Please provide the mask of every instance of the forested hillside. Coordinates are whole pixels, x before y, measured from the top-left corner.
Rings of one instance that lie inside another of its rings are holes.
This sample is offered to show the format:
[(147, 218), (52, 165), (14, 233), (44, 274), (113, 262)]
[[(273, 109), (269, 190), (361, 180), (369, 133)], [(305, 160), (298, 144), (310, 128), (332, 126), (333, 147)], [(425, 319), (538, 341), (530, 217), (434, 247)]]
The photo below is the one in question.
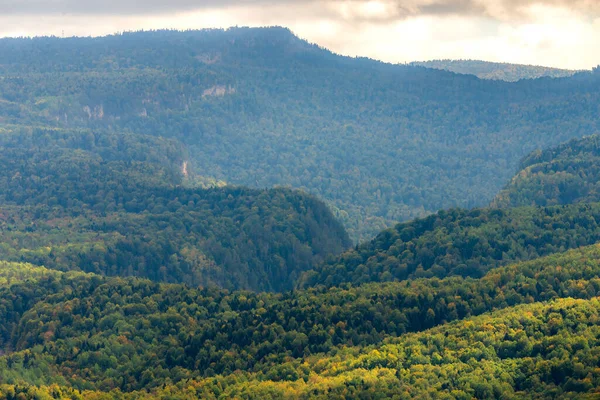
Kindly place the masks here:
[(556, 147), (534, 151), (522, 160), (519, 167), (519, 171), (511, 181), (496, 197), (492, 203), (493, 207), (515, 207), (529, 205), (545, 206), (600, 201), (600, 152), (599, 137), (595, 135), (586, 138), (574, 140)]
[(499, 80), (511, 82), (516, 82), (523, 79), (552, 78), (562, 78), (574, 76), (578, 71), (569, 70), (530, 65), (490, 62), (475, 60), (431, 60), (433, 61), (414, 62), (410, 65), (449, 71), (461, 74), (467, 74), (474, 75), (481, 79), (495, 80)]
[(506, 209), (445, 210), (431, 216), (398, 225), (381, 233), (373, 240), (328, 261), (305, 273), (299, 281), (300, 288), (318, 285), (335, 286), (345, 283), (360, 284), (370, 282), (383, 282), (428, 277), (464, 276), (479, 277), (492, 268), (519, 260), (527, 260), (595, 243), (600, 241), (600, 203), (593, 204), (538, 208), (530, 207)]
[[(598, 388), (597, 360), (599, 304), (594, 298), (600, 293), (600, 247), (594, 246), (546, 258), (497, 269), (480, 279), (464, 278), (426, 279), (404, 282), (272, 294), (196, 289), (135, 279), (109, 278), (78, 273), (64, 273), (21, 264), (0, 263), (0, 346), (6, 353), (0, 360), (0, 393), (53, 391), (88, 398), (102, 398), (102, 392), (78, 392), (85, 389), (106, 392), (117, 389), (127, 392), (142, 389), (164, 396), (170, 393), (178, 398), (229, 398), (237, 395), (252, 398), (367, 396), (372, 393), (413, 397), (436, 392), (467, 398), (500, 398), (508, 392), (530, 398), (576, 396)], [(595, 300), (558, 300), (547, 304), (537, 303), (567, 297)], [(64, 387), (33, 388), (53, 384)]]
[(290, 288), (299, 274), (324, 260), (326, 256), (342, 252), (351, 243), (344, 229), (322, 202), (306, 194), (285, 189), (250, 189), (239, 187), (187, 188), (184, 183), (195, 183), (192, 176), (184, 177), (181, 171), (185, 153), (176, 141), (140, 135), (73, 130), (18, 127), (4, 132), (0, 137), (0, 247), (2, 260), (24, 261), (60, 270), (80, 270), (108, 275), (145, 277), (153, 280), (208, 286), (215, 285), (232, 289), (281, 290)]
[(301, 189), (325, 199), (344, 222), (354, 240), (365, 239), (396, 222), (455, 206), (470, 207), (488, 204), (513, 173), (520, 159), (531, 151), (599, 131), (600, 74), (590, 72), (559, 80), (547, 79), (514, 83), (480, 80), (474, 77), (412, 66), (390, 65), (370, 60), (341, 57), (301, 40), (283, 28), (249, 29), (243, 28), (226, 30), (138, 32), (99, 38), (0, 39), (0, 121), (6, 123), (47, 125), (64, 128), (86, 127), (99, 131), (131, 132), (178, 139), (186, 146), (191, 167), (204, 177), (261, 188), (282, 185)]
[[(342, 57), (304, 41), (282, 28), (140, 32), (97, 38), (0, 39), (0, 398), (15, 399), (313, 399), (427, 398), (444, 399), (571, 399), (600, 398), (600, 203), (597, 194), (599, 148), (594, 133), (599, 130), (600, 76), (597, 70), (559, 79), (522, 80), (510, 83), (432, 69)], [(488, 204), (518, 167), (521, 171), (487, 208), (458, 209)], [(504, 66), (505, 74), (556, 73)], [(352, 247), (353, 240), (369, 237), (380, 230), (374, 239)]]

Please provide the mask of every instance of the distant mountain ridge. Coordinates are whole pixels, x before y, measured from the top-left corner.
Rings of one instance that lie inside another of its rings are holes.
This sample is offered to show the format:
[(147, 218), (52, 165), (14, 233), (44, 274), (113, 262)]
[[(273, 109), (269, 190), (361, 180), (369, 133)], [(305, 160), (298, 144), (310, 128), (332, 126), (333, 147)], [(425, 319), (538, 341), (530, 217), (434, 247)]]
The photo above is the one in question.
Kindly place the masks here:
[(429, 61), (413, 62), (410, 65), (449, 71), (454, 73), (474, 75), (481, 79), (506, 81), (511, 82), (516, 82), (523, 79), (536, 79), (545, 77), (552, 78), (562, 78), (572, 76), (581, 71), (539, 66), (481, 61), (477, 60), (433, 60)]
[(349, 231), (354, 241), (367, 239), (397, 222), (429, 214), (444, 208), (483, 206), (489, 203), (513, 173), (518, 161), (530, 151), (594, 133), (599, 129), (600, 75), (589, 72), (558, 80), (528, 80), (515, 83), (482, 80), (443, 71), (340, 56), (295, 37), (288, 29), (274, 27), (261, 29), (241, 28), (226, 30), (137, 32), (98, 38), (0, 39), (0, 120), (6, 123), (127, 132), (178, 139), (189, 153), (189, 167), (212, 180), (259, 188), (282, 186), (300, 189), (323, 198)]

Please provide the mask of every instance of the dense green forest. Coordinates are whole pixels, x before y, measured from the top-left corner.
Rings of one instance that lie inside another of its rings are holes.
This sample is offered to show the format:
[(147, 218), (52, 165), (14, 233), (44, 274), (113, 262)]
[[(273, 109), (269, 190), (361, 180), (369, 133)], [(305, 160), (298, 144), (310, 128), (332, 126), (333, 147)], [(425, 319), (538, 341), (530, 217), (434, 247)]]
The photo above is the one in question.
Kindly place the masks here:
[(191, 166), (200, 175), (215, 180), (261, 188), (283, 185), (301, 189), (323, 198), (343, 222), (354, 240), (372, 238), (377, 232), (398, 222), (456, 206), (467, 207), (487, 205), (511, 176), (520, 159), (532, 150), (598, 132), (599, 73), (581, 73), (567, 79), (546, 79), (508, 83), (413, 66), (385, 64), (371, 60), (342, 57), (303, 41), (284, 28), (238, 28), (229, 30), (136, 32), (99, 38), (0, 39), (0, 120), (4, 123), (27, 124), (136, 133), (178, 139), (185, 145)]
[[(87, 389), (101, 392), (143, 390), (179, 398), (244, 396), (251, 398), (354, 396), (379, 393), (382, 399), (395, 394), (406, 398), (441, 392), (448, 398), (500, 398), (505, 393), (542, 398), (590, 393), (598, 386), (597, 345), (600, 304), (594, 299), (600, 292), (600, 247), (594, 246), (494, 270), (481, 279), (466, 278), (422, 279), (414, 281), (272, 294), (188, 288), (136, 279), (110, 278), (80, 273), (65, 273), (24, 264), (0, 263), (0, 313), (2, 324), (0, 348), (7, 352), (0, 360), (0, 392), (35, 391), (33, 386), (56, 385), (75, 388), (75, 395), (103, 397), (101, 393), (84, 393)], [(595, 300), (588, 301), (554, 300), (567, 297)], [(557, 301), (541, 305), (540, 301)]]
[(318, 285), (335, 286), (345, 283), (359, 284), (370, 282), (382, 282), (427, 277), (465, 276), (480, 277), (492, 268), (518, 260), (527, 260), (595, 243), (600, 241), (600, 203), (538, 208), (530, 207), (502, 209), (444, 210), (428, 217), (400, 224), (379, 234), (375, 239), (328, 261), (303, 274), (299, 282), (300, 288)]
[(492, 203), (493, 207), (514, 207), (531, 205), (544, 206), (566, 204), (595, 202), (600, 201), (600, 152), (599, 137), (595, 135), (581, 139), (576, 139), (556, 147), (532, 152), (521, 161), (519, 171), (511, 181), (496, 197)]
[(190, 173), (184, 178), (181, 169), (185, 154), (176, 141), (132, 134), (100, 133), (92, 131), (18, 127), (4, 132), (0, 137), (0, 247), (3, 260), (24, 261), (60, 270), (79, 270), (117, 276), (139, 276), (161, 281), (258, 290), (282, 290), (290, 288), (300, 273), (314, 266), (331, 254), (338, 254), (350, 245), (349, 238), (341, 225), (322, 202), (306, 194), (285, 189), (250, 189), (238, 187), (193, 188), (197, 181)]
[(412, 62), (411, 65), (449, 71), (456, 73), (474, 75), (481, 79), (495, 80), (499, 80), (511, 82), (516, 82), (523, 79), (552, 78), (562, 78), (574, 76), (578, 71), (545, 67), (539, 66), (492, 62), (481, 61), (477, 60), (431, 60), (433, 61)]
[[(600, 209), (597, 135), (599, 125), (600, 75), (597, 70), (551, 80), (564, 72), (519, 66), (462, 63), (464, 68), (493, 71), (492, 79), (547, 77), (508, 83), (416, 66), (383, 64), (372, 60), (342, 57), (297, 38), (286, 28), (137, 32), (98, 38), (0, 39), (0, 398), (23, 399), (326, 399), (417, 398), (430, 399), (600, 399)], [(374, 240), (351, 245), (378, 232)], [(498, 193), (517, 169), (519, 173)]]

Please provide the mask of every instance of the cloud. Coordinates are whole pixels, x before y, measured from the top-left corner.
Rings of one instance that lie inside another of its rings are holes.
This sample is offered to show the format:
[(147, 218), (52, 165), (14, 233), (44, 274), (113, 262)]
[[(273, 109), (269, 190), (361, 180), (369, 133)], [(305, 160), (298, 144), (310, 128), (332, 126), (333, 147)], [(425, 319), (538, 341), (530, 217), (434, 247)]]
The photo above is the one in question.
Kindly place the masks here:
[(454, 0), (452, 1), (437, 1), (427, 4), (427, 3), (420, 5), (419, 10), (421, 14), (432, 15), (469, 15), (486, 13), (486, 5), (476, 1), (468, 0)]
[(147, 0), (143, 1), (135, 0), (0, 0), (0, 14), (5, 16), (12, 15), (114, 15), (127, 16), (186, 12), (193, 11), (242, 7), (286, 6), (292, 5), (307, 6), (320, 6), (326, 9), (334, 7), (356, 10), (352, 14), (353, 19), (400, 19), (419, 16), (459, 15), (488, 17), (496, 19), (523, 18), (529, 15), (528, 9), (532, 6), (538, 5), (578, 10), (584, 13), (596, 15), (600, 14), (600, 1), (596, 0), (168, 0)]
[(479, 17), (509, 22), (535, 20), (537, 16), (534, 10), (540, 7), (554, 8), (577, 12), (588, 17), (600, 16), (600, 0), (594, 0), (340, 0), (324, 1), (330, 4), (358, 4), (378, 3), (383, 4), (388, 11), (387, 18), (397, 20), (414, 17), (433, 16), (456, 16)]
[(0, 0), (0, 14), (5, 15), (102, 15), (128, 16), (186, 12), (195, 10), (220, 9), (226, 9), (231, 7), (252, 6), (266, 6), (290, 3), (311, 3), (311, 0), (190, 0), (146, 0), (142, 1), (138, 0)]

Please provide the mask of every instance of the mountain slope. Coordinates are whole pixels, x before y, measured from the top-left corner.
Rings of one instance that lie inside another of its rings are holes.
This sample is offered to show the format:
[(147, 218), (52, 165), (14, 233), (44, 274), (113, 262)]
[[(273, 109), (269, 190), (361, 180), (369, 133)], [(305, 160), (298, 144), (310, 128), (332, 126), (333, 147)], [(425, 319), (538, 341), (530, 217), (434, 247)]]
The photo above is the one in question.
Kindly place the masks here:
[(600, 147), (598, 143), (599, 137), (596, 135), (572, 141), (553, 148), (535, 151), (522, 160), (519, 167), (519, 171), (511, 181), (496, 197), (492, 203), (493, 207), (515, 207), (529, 205), (545, 206), (600, 201)]
[[(117, 396), (124, 399), (179, 398), (185, 399), (202, 398), (212, 399), (242, 397), (251, 399), (312, 398), (418, 398), (500, 399), (505, 398), (542, 399), (593, 399), (599, 396), (600, 376), (597, 367), (599, 361), (597, 353), (591, 350), (598, 347), (598, 321), (600, 317), (600, 304), (598, 300), (581, 300), (563, 299), (549, 304), (536, 304), (517, 307), (436, 328), (422, 333), (406, 335), (385, 345), (372, 348), (347, 348), (326, 357), (309, 357), (303, 361), (290, 361), (275, 369), (253, 373), (242, 372), (198, 380), (187, 380), (146, 391), (129, 393), (80, 391), (56, 386), (37, 388), (26, 385), (0, 385), (0, 395), (11, 396), (19, 393), (44, 394), (60, 399), (109, 399)], [(20, 362), (12, 364), (20, 367)]]
[(196, 393), (205, 398), (229, 397), (241, 392), (255, 398), (350, 398), (362, 396), (369, 398), (429, 398), (490, 399), (513, 398), (541, 399), (550, 398), (564, 399), (597, 398), (600, 378), (596, 365), (599, 361), (597, 356), (590, 356), (591, 349), (598, 347), (598, 322), (600, 307), (598, 300), (580, 301), (565, 299), (553, 303), (528, 305), (455, 323), (418, 334), (407, 335), (382, 347), (362, 349), (348, 349), (330, 358), (310, 357), (306, 363), (289, 363), (282, 372), (297, 367), (300, 371), (297, 375), (275, 376), (266, 382), (259, 373), (236, 378), (232, 376), (218, 377), (200, 382), (195, 388)]
[(146, 391), (132, 393), (80, 391), (55, 385), (41, 388), (25, 385), (0, 385), (0, 394), (10, 398), (20, 393), (62, 399), (109, 399), (117, 396), (124, 399), (180, 398), (184, 399), (203, 398), (211, 399), (241, 397), (252, 399), (305, 398), (389, 398), (395, 396), (407, 398), (458, 398), (499, 399), (504, 398), (543, 399), (597, 399), (600, 379), (596, 365), (599, 361), (597, 355), (589, 350), (598, 347), (598, 322), (600, 306), (597, 299), (587, 301), (564, 299), (553, 303), (528, 305), (463, 321), (419, 334), (409, 335), (380, 347), (362, 349), (348, 348), (328, 357), (310, 357), (301, 363), (292, 361), (268, 372), (248, 373), (243, 372), (199, 380), (187, 380)]
[(552, 145), (598, 131), (599, 74), (583, 73), (568, 79), (524, 81), (514, 84), (479, 79), (420, 67), (388, 65), (370, 60), (341, 57), (299, 39), (283, 28), (241, 29), (223, 31), (143, 32), (99, 38), (49, 38), (0, 40), (2, 64), (0, 120), (8, 122), (127, 131), (179, 139), (188, 147), (190, 165), (203, 175), (233, 183), (263, 188), (281, 185), (302, 189), (326, 200), (356, 239), (367, 238), (394, 223), (454, 206), (472, 207), (486, 205), (510, 177), (519, 159), (535, 148)]
[(398, 225), (381, 233), (373, 240), (328, 261), (305, 273), (299, 281), (300, 288), (318, 285), (335, 286), (345, 283), (360, 284), (368, 282), (382, 282), (427, 277), (442, 277), (455, 275), (479, 277), (492, 268), (519, 260), (527, 260), (600, 241), (600, 203), (591, 204), (541, 208), (485, 209), (441, 211), (435, 215)]
[[(478, 398), (490, 398), (489, 393), (512, 393), (541, 398), (594, 391), (597, 379), (596, 360), (597, 335), (600, 248), (596, 246), (494, 270), (482, 279), (426, 279), (405, 283), (374, 284), (353, 288), (271, 294), (194, 289), (146, 281), (52, 271), (37, 267), (0, 263), (1, 348), (9, 352), (0, 359), (0, 384), (43, 385), (54, 384), (105, 391), (143, 388), (159, 395), (171, 382), (177, 385), (167, 390), (178, 392), (193, 388), (189, 395), (210, 398), (217, 396), (232, 397), (241, 390), (251, 398), (293, 396), (296, 389), (305, 396), (344, 394), (397, 393), (408, 389), (415, 396), (431, 390), (442, 392), (462, 391)], [(534, 302), (571, 296), (593, 301), (557, 300), (546, 305)], [(16, 390), (0, 385), (0, 391)]]
[(343, 251), (350, 243), (346, 232), (322, 202), (306, 194), (285, 189), (262, 190), (233, 187), (204, 189), (186, 188), (180, 170), (184, 154), (176, 141), (131, 134), (97, 133), (84, 130), (26, 129), (18, 128), (0, 137), (0, 246), (3, 260), (24, 261), (61, 270), (80, 270), (108, 275), (139, 276), (161, 281), (260, 290), (283, 290), (291, 288), (295, 278), (330, 255)]
[(498, 80), (512, 82), (516, 82), (523, 79), (552, 78), (563, 78), (575, 75), (578, 71), (537, 66), (490, 62), (474, 60), (431, 60), (433, 61), (414, 62), (410, 65), (449, 71), (456, 73), (474, 75), (481, 79)]

